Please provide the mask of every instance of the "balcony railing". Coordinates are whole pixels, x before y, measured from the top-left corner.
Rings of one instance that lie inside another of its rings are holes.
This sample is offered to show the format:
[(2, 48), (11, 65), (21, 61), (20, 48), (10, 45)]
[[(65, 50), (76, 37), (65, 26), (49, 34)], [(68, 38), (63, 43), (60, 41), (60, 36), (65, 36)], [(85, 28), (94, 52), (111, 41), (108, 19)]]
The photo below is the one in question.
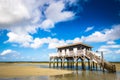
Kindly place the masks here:
[(76, 52), (72, 51), (67, 52), (65, 53), (66, 52), (62, 53), (64, 52), (59, 52), (55, 54), (51, 54), (48, 56), (53, 57), (62, 57), (66, 56), (70, 57), (75, 56), (84, 56), (89, 53), (85, 53), (87, 52), (84, 50), (77, 50)]

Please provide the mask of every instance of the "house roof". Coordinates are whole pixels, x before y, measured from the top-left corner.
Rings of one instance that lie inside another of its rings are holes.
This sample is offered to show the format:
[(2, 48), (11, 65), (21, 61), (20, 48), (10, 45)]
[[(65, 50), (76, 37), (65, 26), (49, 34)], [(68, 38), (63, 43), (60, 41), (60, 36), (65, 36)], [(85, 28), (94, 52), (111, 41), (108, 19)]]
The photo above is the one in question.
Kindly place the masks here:
[(73, 46), (82, 45), (86, 47), (92, 48), (93, 47), (86, 44), (79, 42), (78, 43), (70, 44), (62, 46), (56, 47), (59, 48), (65, 48)]

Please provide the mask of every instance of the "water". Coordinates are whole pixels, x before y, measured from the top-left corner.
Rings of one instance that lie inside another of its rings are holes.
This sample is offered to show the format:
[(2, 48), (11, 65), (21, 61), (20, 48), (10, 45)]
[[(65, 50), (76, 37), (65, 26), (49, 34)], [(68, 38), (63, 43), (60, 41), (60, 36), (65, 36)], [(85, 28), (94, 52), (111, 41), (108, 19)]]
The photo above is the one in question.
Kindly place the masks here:
[[(25, 77), (11, 78), (0, 78), (0, 80), (120, 80), (120, 72), (112, 73), (104, 72), (104, 73), (101, 71), (92, 71), (86, 70), (87, 71), (78, 70), (74, 70), (76, 69), (72, 70), (73, 72), (74, 73), (66, 74), (59, 75), (53, 76), (31, 76)], [(49, 66), (38, 65), (41, 67), (47, 67)], [(37, 65), (36, 65), (37, 67), (39, 66)]]

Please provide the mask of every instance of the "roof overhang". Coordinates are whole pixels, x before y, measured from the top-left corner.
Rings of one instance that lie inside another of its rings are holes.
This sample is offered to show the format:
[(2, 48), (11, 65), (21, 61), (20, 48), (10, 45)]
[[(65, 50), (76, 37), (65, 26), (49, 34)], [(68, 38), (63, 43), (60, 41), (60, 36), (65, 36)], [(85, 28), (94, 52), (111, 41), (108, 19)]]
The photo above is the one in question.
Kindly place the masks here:
[(73, 46), (82, 45), (86, 47), (93, 48), (93, 47), (83, 43), (79, 42), (78, 43), (70, 44), (62, 46), (57, 47), (55, 47), (59, 49), (62, 48), (72, 47)]

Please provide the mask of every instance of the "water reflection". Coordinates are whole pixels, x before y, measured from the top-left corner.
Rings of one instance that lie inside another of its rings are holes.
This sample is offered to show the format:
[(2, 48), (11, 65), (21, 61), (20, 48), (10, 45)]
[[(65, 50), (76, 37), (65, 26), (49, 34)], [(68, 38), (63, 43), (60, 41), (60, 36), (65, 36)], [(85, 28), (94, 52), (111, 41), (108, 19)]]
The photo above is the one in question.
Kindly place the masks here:
[(71, 74), (59, 75), (55, 76), (51, 76), (50, 75), (49, 80), (120, 80), (120, 73), (119, 76), (117, 72), (117, 74), (115, 73), (106, 73), (95, 71), (76, 71), (75, 73), (75, 71)]
[(114, 73), (106, 73), (108, 72), (104, 73), (99, 71), (83, 71), (75, 70), (74, 72), (70, 74), (66, 74), (53, 76), (31, 76), (27, 77), (15, 78), (0, 78), (0, 80), (120, 80), (120, 72)]

